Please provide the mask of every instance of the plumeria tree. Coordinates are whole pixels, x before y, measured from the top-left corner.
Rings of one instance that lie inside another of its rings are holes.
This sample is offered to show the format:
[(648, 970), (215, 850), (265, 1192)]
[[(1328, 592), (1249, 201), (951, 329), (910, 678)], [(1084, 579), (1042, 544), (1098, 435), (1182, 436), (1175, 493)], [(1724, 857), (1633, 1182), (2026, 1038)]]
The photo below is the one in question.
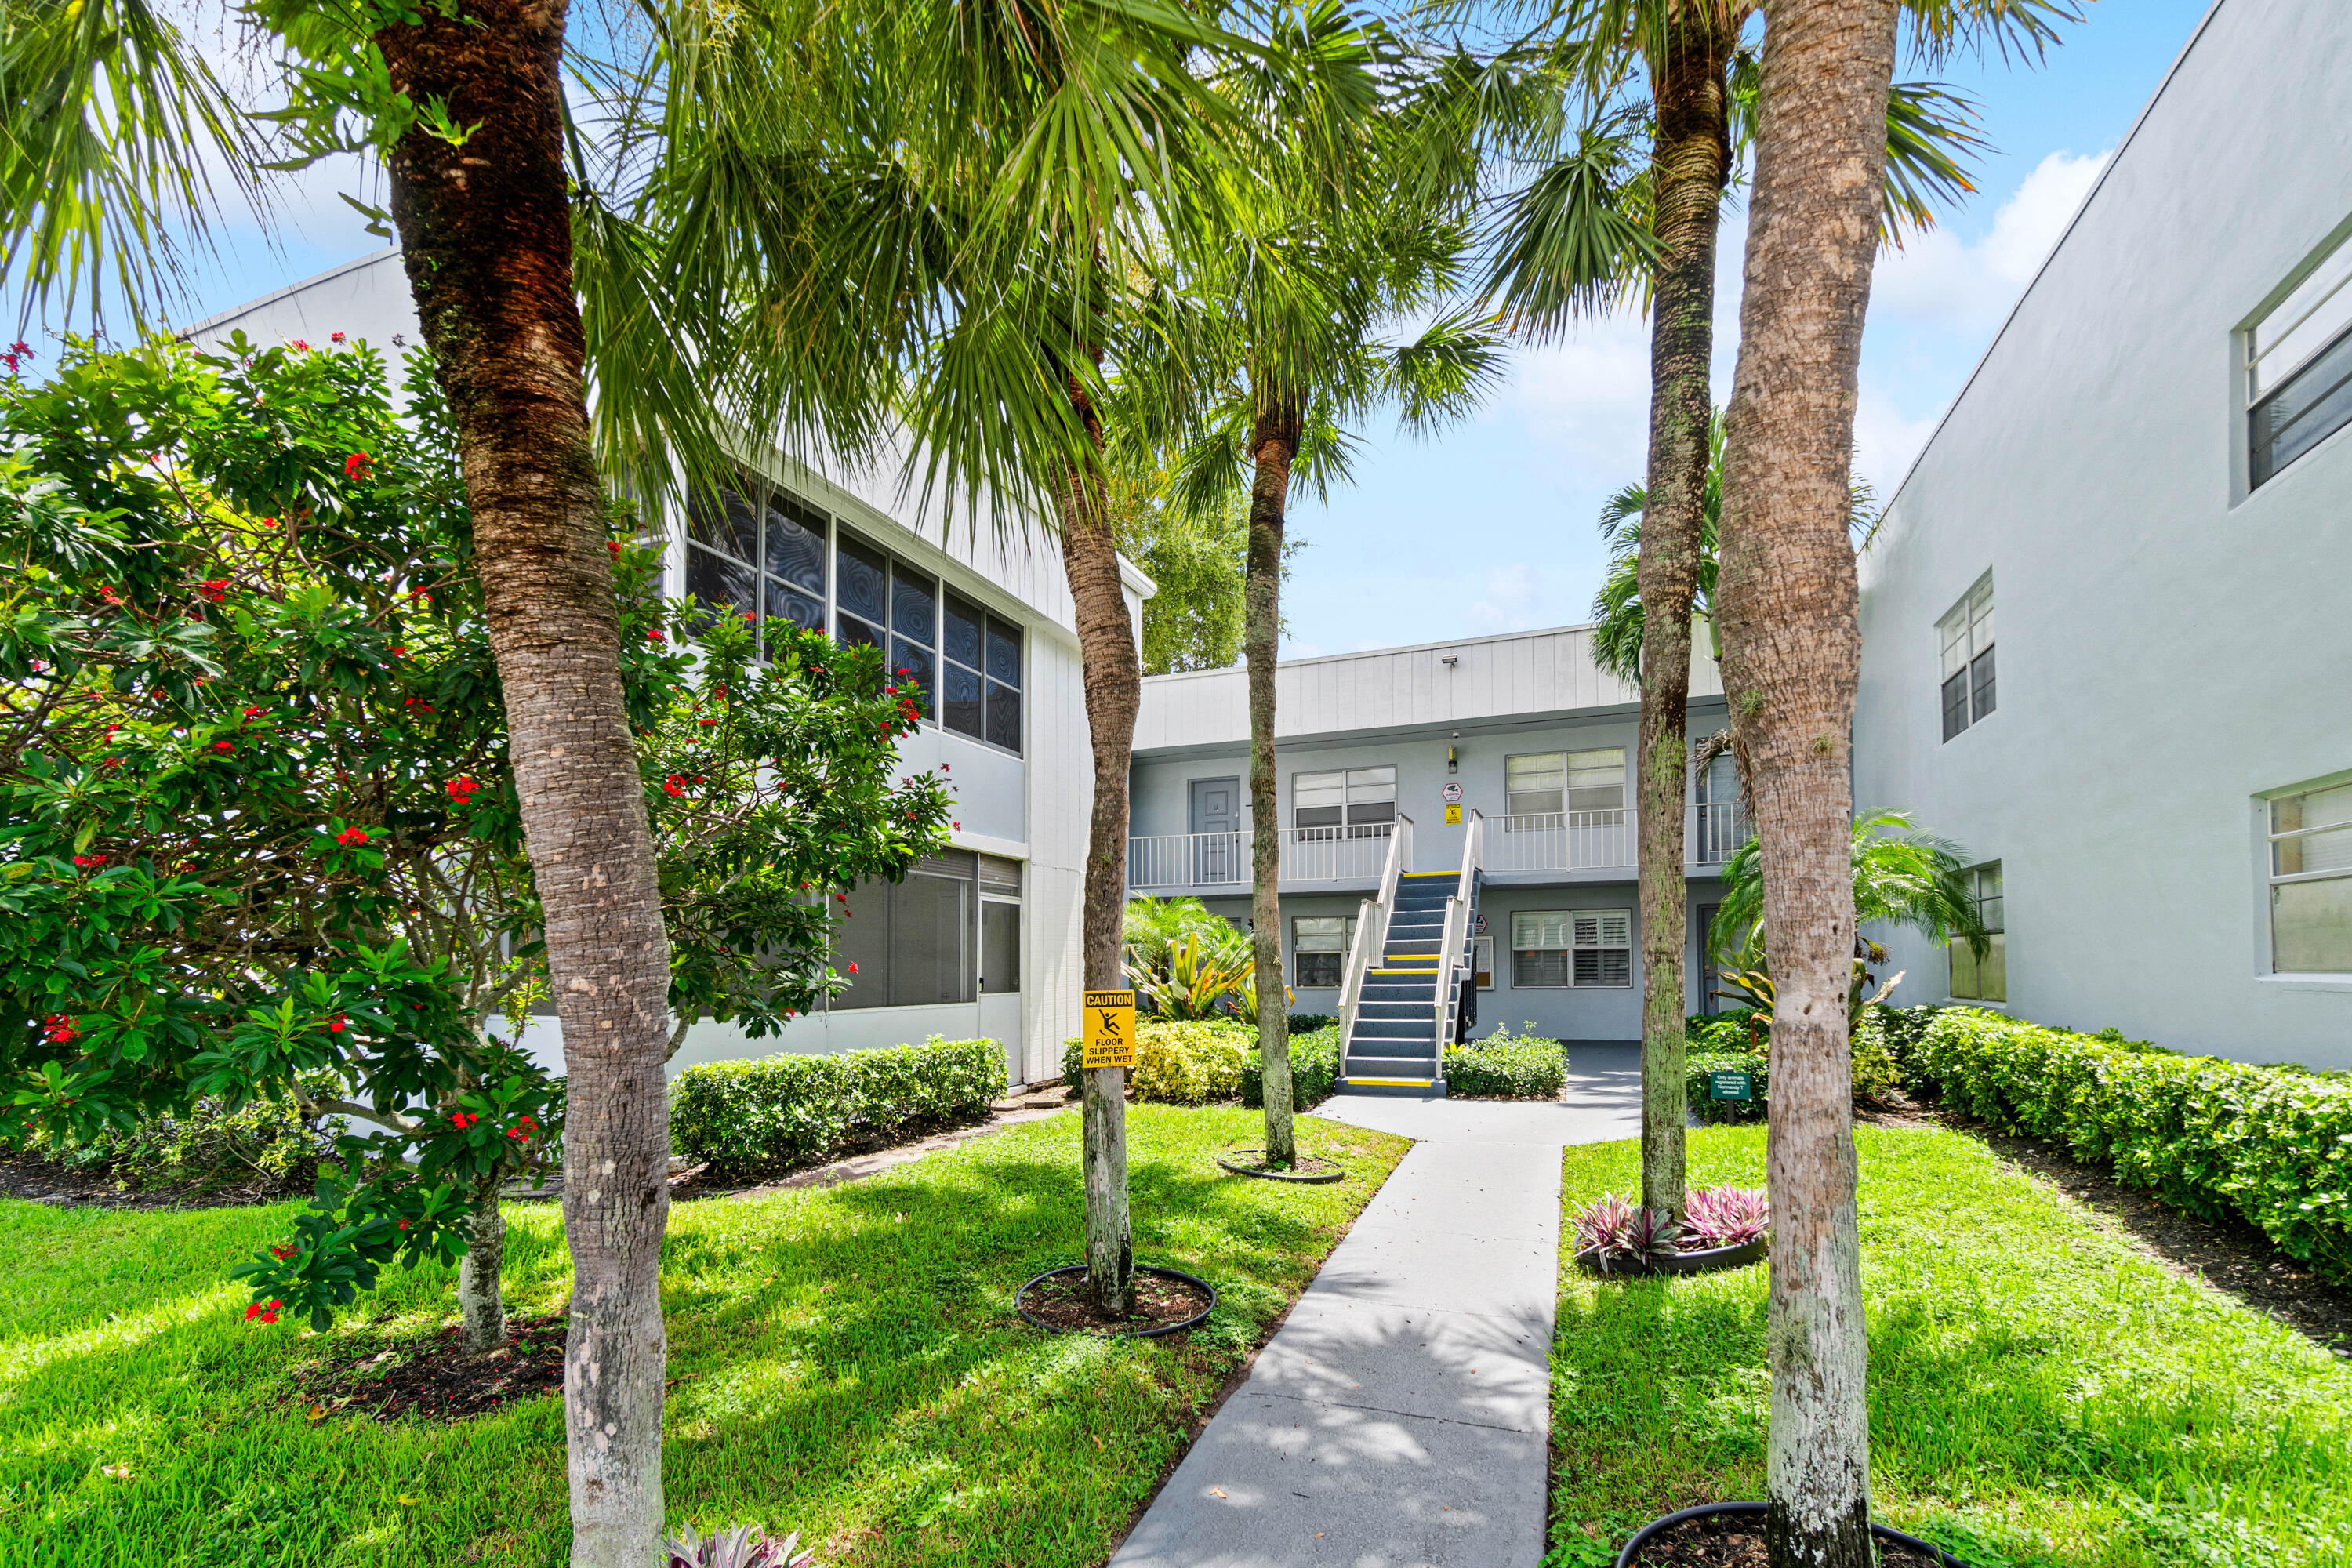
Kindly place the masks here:
[[(0, 984), (32, 1027), (0, 1049), (0, 1134), (70, 1138), (180, 1108), (195, 1097), (287, 1097), (348, 1127), (294, 1233), (244, 1267), (262, 1321), (291, 1310), (322, 1326), (391, 1265), (457, 1260), (467, 1340), (479, 1349), (501, 1338), (499, 1185), (548, 1158), (562, 1131), (563, 1087), (520, 1047), (528, 1016), (550, 998), (545, 950), (454, 441), (429, 359), (412, 354), (398, 416), (379, 356), (337, 340), (264, 351), (235, 339), (218, 355), (158, 341), (122, 353), (72, 348), (48, 384), (0, 387), (0, 520), (9, 568), (0, 615), (0, 773), (10, 826), (1, 858)], [(933, 774), (902, 776), (896, 746), (919, 710), (874, 650), (836, 647), (820, 633), (726, 617), (659, 597), (661, 551), (615, 513), (612, 557), (627, 707), (670, 938), (671, 1053), (706, 1016), (764, 1036), (846, 982), (827, 963), (845, 886), (896, 876), (944, 840), (948, 791)]]

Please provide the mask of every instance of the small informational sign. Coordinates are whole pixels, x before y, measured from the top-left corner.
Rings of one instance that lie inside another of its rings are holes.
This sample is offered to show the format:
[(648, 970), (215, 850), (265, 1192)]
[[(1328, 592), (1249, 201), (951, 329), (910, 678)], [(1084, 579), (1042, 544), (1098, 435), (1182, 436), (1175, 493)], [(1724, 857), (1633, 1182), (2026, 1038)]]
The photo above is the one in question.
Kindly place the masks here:
[(1133, 990), (1085, 992), (1082, 1067), (1088, 1070), (1108, 1068), (1134, 1068), (1137, 1062), (1136, 1003)]
[(1459, 782), (1449, 782), (1443, 786), (1442, 798), (1444, 805), (1459, 805), (1463, 798), (1463, 787)]
[(1444, 808), (1444, 821), (1446, 826), (1459, 826), (1463, 820), (1463, 807), (1457, 804), (1448, 804)]
[(1752, 1078), (1748, 1072), (1737, 1070), (1717, 1070), (1710, 1073), (1710, 1090), (1713, 1100), (1748, 1101), (1752, 1100)]

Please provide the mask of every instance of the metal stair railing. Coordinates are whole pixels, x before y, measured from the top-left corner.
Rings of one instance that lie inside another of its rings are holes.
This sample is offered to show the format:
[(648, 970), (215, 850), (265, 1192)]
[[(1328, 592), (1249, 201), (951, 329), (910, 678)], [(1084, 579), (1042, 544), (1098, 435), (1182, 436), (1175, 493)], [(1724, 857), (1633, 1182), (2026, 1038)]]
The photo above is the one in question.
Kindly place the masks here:
[(1351, 944), (1341, 989), (1337, 1080), (1343, 1085), (1348, 1079), (1347, 1059), (1355, 1033), (1355, 1026), (1367, 971), (1385, 950), (1389, 921), (1402, 875), (1412, 856), (1412, 819), (1400, 813), (1389, 839), (1378, 897), (1360, 902), (1355, 938)]
[(1437, 989), (1434, 995), (1433, 1078), (1444, 1080), (1443, 1057), (1454, 1031), (1460, 976), (1465, 972), (1470, 937), (1470, 922), (1483, 849), (1483, 816), (1475, 807), (1469, 811), (1455, 891), (1448, 898), (1437, 965)]

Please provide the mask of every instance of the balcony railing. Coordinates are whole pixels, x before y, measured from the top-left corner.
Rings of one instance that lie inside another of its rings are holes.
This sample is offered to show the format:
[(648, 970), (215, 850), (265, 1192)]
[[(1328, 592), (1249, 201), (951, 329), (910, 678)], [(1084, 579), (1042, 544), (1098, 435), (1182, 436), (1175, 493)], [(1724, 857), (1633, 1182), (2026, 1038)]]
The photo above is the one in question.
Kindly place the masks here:
[(1489, 824), (1485, 850), (1486, 868), (1494, 873), (1549, 872), (1629, 868), (1634, 865), (1636, 835), (1629, 812), (1622, 809), (1507, 816)]
[[(1620, 810), (1508, 816), (1486, 820), (1483, 865), (1492, 874), (1629, 871), (1637, 864), (1638, 832), (1634, 813)], [(1252, 879), (1252, 833), (1239, 832), (1140, 837), (1129, 840), (1129, 885), (1134, 890), (1248, 887)], [(1368, 886), (1381, 877), (1391, 827), (1381, 825), (1281, 830), (1279, 837), (1280, 879), (1284, 885)], [(1737, 801), (1690, 806), (1685, 837), (1689, 865), (1721, 866), (1752, 834), (1752, 825)]]
[[(1252, 880), (1252, 833), (1229, 833), (1137, 837), (1129, 840), (1129, 885), (1133, 889), (1233, 886), (1244, 887)], [(1283, 883), (1370, 884), (1381, 877), (1392, 829), (1389, 824), (1279, 830), (1277, 847), (1279, 877)]]
[(1753, 827), (1739, 801), (1703, 803), (1693, 806), (1688, 834), (1689, 858), (1692, 863), (1707, 866), (1719, 865), (1728, 860), (1736, 850), (1753, 836)]

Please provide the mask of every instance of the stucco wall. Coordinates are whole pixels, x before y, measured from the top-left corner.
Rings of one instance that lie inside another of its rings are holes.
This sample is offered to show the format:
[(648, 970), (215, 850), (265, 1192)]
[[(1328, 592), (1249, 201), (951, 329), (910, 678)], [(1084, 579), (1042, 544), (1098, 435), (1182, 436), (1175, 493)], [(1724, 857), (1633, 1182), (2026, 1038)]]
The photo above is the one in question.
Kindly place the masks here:
[[(1855, 731), (1857, 805), (1905, 807), (2004, 871), (2010, 1010), (2033, 1019), (2090, 1029), (2111, 1025), (2179, 1049), (2352, 1068), (2352, 979), (2270, 976), (2260, 795), (2352, 770), (2352, 623), (2344, 584), (2352, 552), (2352, 431), (2342, 432), (2245, 497), (2237, 334), (2352, 214), (2351, 8), (2330, 0), (2227, 0), (2212, 13), (1890, 505), (1886, 525), (1862, 559), (1864, 660)], [(1996, 592), (1999, 710), (1947, 743), (1940, 740), (1937, 621), (1989, 568)], [(1946, 956), (1913, 938), (1895, 939), (1903, 1001), (1942, 1000), (1949, 984)]]

